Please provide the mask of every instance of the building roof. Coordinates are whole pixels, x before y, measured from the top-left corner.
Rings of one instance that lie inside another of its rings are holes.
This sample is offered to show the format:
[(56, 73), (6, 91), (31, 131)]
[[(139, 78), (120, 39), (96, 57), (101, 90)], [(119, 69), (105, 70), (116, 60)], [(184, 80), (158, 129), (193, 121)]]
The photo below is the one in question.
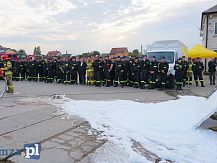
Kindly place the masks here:
[(112, 48), (110, 54), (111, 55), (113, 55), (119, 53), (128, 53), (128, 49), (126, 47), (122, 47), (120, 48)]
[(203, 30), (203, 20), (205, 15), (213, 14), (217, 13), (217, 3), (216, 5), (203, 12), (202, 11), (201, 24), (201, 30)]
[(61, 52), (56, 50), (54, 51), (50, 51), (46, 54), (49, 56), (57, 56), (61, 55)]
[(4, 52), (7, 54), (17, 54), (16, 50), (12, 49), (8, 49)]
[(216, 5), (203, 12), (203, 14), (208, 14), (217, 13), (217, 3)]

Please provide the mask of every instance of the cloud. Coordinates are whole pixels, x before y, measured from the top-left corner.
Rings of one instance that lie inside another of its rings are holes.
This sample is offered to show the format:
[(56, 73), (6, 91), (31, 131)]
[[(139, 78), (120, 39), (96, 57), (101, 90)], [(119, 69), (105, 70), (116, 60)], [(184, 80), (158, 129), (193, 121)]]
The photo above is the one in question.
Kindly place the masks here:
[(52, 16), (58, 15), (58, 14), (67, 12), (76, 8), (76, 6), (69, 1), (67, 0), (60, 0), (62, 1), (54, 0), (39, 0), (23, 1), (11, 0), (9, 1), (5, 1), (1, 3), (0, 17), (1, 23), (4, 22), (4, 26), (0, 26), (0, 34), (3, 35), (22, 35), (31, 34), (35, 32), (35, 31), (38, 32), (38, 29), (44, 29), (50, 31), (55, 31), (61, 28), (64, 24), (60, 25), (54, 20), (53, 21)]
[[(141, 44), (147, 30), (150, 31), (153, 26), (161, 26), (170, 20), (180, 21), (176, 18), (189, 20), (189, 16), (185, 15), (193, 13), (195, 19), (196, 15), (200, 18), (201, 11), (210, 7), (217, 2), (214, 0), (179, 0), (174, 1), (168, 0), (102, 0), (31, 0), (11, 0), (1, 2), (0, 11), (0, 23), (5, 25), (0, 25), (0, 38), (5, 43), (13, 42), (14, 46), (17, 39), (17, 45), (22, 45), (24, 46), (19, 48), (25, 48), (26, 42), (29, 38), (28, 48), (32, 42), (32, 47), (39, 43), (45, 51), (49, 50), (51, 44), (58, 45), (61, 49), (65, 49), (70, 45), (75, 45), (72, 51), (77, 52), (82, 52), (85, 50), (92, 50), (96, 49), (107, 51), (113, 46), (126, 46), (135, 47), (137, 43)], [(176, 33), (176, 22), (172, 27), (168, 27), (166, 31), (170, 30), (174, 33)], [(163, 30), (155, 27), (155, 33)], [(192, 24), (187, 27), (196, 25), (191, 22), (188, 22)], [(149, 32), (146, 36), (150, 36)], [(193, 27), (190, 29), (194, 31)], [(132, 40), (137, 40), (133, 42)]]

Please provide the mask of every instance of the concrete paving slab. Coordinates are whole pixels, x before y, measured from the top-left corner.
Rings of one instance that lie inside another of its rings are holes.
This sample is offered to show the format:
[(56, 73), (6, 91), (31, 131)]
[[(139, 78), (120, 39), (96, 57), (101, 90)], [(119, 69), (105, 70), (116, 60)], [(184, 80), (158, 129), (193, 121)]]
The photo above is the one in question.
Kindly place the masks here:
[[(56, 94), (66, 95), (66, 97), (77, 100), (113, 100), (115, 99), (130, 100), (141, 102), (158, 102), (170, 100), (175, 100), (177, 93), (167, 93), (155, 90), (145, 90), (130, 88), (113, 88), (115, 87), (107, 88), (106, 87), (98, 88), (90, 86), (70, 85), (38, 83), (25, 81), (15, 82), (15, 94), (6, 94), (0, 101), (0, 147), (7, 148), (22, 148), (25, 143), (33, 143), (42, 141), (42, 145), (43, 149), (41, 155), (41, 159), (37, 161), (31, 160), (27, 160), (19, 156), (12, 157), (11, 160), (15, 162), (30, 162), (45, 163), (50, 162), (55, 163), (64, 162), (92, 162), (99, 161), (98, 158), (104, 159), (105, 157), (110, 159), (105, 161), (119, 160), (119, 162), (125, 162), (125, 154), (117, 147), (106, 140), (98, 139), (101, 132), (93, 129), (90, 126), (85, 120), (78, 117), (70, 116), (72, 117), (62, 116), (61, 110), (49, 104), (48, 98)], [(191, 86), (184, 89), (186, 95), (194, 95), (207, 97), (211, 91), (216, 87), (214, 86), (209, 86), (207, 79), (205, 76), (206, 82), (205, 81), (206, 88)], [(106, 153), (109, 149), (112, 153)], [(115, 151), (117, 155), (113, 155)]]

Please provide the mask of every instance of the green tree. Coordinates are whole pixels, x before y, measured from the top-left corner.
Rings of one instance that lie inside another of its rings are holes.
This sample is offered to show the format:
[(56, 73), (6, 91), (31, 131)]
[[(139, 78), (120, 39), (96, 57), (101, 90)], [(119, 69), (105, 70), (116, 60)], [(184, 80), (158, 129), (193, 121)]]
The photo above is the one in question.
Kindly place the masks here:
[(34, 48), (34, 55), (41, 55), (41, 50), (40, 46), (38, 46)]
[(134, 49), (136, 50), (132, 50), (134, 51), (132, 52), (134, 56), (138, 56), (137, 57), (141, 54), (140, 53), (138, 49)]
[(94, 56), (100, 56), (101, 55), (99, 51), (93, 51), (92, 54)]
[(27, 54), (24, 49), (19, 49), (21, 50), (18, 50), (17, 54), (19, 59), (24, 59), (27, 55)]

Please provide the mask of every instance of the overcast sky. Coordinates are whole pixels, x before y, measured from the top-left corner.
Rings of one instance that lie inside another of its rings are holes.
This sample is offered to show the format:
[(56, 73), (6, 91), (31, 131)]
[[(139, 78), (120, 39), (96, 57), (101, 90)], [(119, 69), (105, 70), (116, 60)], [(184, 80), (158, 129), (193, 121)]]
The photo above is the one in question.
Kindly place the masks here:
[(4, 46), (19, 49), (23, 48), (29, 53), (33, 52), (34, 46), (40, 45), (43, 53), (47, 53), (50, 50), (60, 50), (63, 54), (66, 50), (74, 54), (97, 50), (101, 52), (109, 52), (112, 47), (119, 47), (126, 46), (130, 51), (134, 49), (140, 49), (141, 43), (144, 47), (152, 42), (156, 40), (172, 39), (176, 39), (180, 40), (190, 47), (197, 43), (201, 43), (201, 39), (199, 35), (201, 12), (215, 5), (217, 2), (216, 0), (0, 0), (0, 44)]

